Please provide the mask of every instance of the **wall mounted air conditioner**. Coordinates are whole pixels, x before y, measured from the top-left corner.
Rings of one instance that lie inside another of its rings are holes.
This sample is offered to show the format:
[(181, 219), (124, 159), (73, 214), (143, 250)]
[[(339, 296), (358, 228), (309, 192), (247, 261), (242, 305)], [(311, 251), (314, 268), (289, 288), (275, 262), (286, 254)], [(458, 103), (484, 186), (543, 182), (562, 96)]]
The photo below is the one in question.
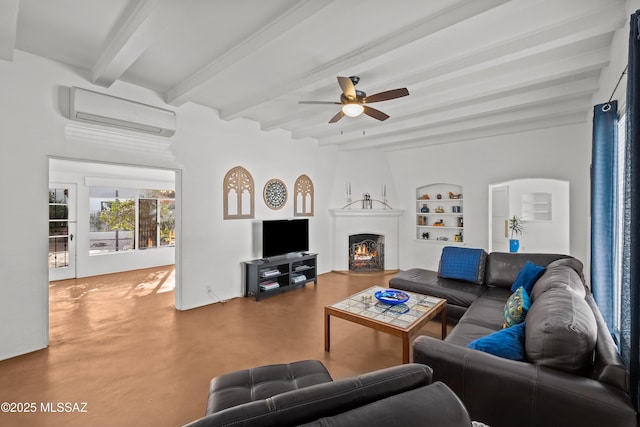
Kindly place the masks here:
[(104, 94), (76, 87), (71, 87), (70, 96), (70, 119), (75, 120), (153, 134), (168, 137), (173, 136), (176, 129), (176, 116), (175, 112), (125, 99)]

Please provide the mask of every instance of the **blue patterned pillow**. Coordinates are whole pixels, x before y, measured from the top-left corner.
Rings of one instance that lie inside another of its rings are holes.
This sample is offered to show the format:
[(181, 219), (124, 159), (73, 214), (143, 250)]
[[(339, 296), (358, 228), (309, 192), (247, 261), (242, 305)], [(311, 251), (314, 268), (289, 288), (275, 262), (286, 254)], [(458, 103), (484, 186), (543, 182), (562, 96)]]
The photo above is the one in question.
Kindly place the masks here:
[(524, 360), (525, 354), (524, 348), (525, 326), (525, 321), (512, 327), (500, 330), (475, 340), (468, 344), (467, 347), (473, 349), (481, 351), (512, 360)]
[(524, 322), (527, 313), (531, 305), (530, 299), (525, 289), (521, 286), (510, 296), (505, 305), (504, 310), (504, 321), (503, 328), (507, 328), (515, 325)]
[(483, 285), (484, 281), (485, 264), (487, 253), (482, 249), (477, 249), (448, 246), (443, 248), (438, 273), (439, 277), (461, 280)]
[(528, 260), (518, 274), (515, 281), (513, 283), (511, 289), (512, 292), (515, 292), (518, 288), (522, 286), (528, 294), (530, 294), (536, 282), (542, 275), (545, 271), (545, 267), (539, 266)]

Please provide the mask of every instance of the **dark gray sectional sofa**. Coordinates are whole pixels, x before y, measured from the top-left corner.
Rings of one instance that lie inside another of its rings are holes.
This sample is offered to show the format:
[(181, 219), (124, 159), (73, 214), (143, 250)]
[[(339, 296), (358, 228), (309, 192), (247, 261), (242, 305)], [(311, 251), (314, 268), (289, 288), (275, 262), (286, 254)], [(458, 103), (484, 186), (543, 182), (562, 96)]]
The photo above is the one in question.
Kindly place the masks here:
[[(584, 282), (581, 262), (569, 256), (556, 254), (533, 254), (492, 253), (482, 256), (475, 282), (441, 278), (438, 272), (415, 268), (400, 273), (389, 281), (390, 287), (446, 298), (448, 302), (448, 317), (458, 323), (444, 341), (422, 335), (415, 340), (413, 350), (414, 362), (426, 364), (434, 370), (434, 380), (447, 384), (463, 401), (472, 419), (481, 421), (493, 427), (522, 426), (532, 427), (569, 426), (637, 426), (637, 414), (629, 396), (627, 372), (599, 310)], [(466, 347), (470, 342), (503, 328), (505, 303), (512, 293), (511, 286), (527, 260), (546, 268), (544, 274), (536, 281), (530, 296), (531, 306), (525, 319), (524, 360), (511, 360)]]
[(379, 427), (397, 426), (410, 427), (437, 426), (460, 427), (471, 427), (472, 423), (464, 406), (457, 396), (442, 382), (432, 383), (432, 370), (427, 366), (420, 364), (409, 364), (396, 366), (344, 379), (333, 381), (323, 364), (317, 360), (305, 360), (287, 364), (269, 365), (228, 373), (212, 379), (206, 416), (190, 423), (186, 427), (254, 426), (259, 427), (317, 426), (348, 427), (356, 426)]

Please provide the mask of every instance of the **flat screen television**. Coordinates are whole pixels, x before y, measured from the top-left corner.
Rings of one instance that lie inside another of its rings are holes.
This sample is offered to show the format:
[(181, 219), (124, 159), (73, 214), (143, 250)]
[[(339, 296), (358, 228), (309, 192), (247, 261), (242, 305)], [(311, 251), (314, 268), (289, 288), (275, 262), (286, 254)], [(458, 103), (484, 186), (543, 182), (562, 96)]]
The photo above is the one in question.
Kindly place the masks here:
[(262, 222), (262, 257), (267, 258), (297, 252), (305, 252), (309, 250), (309, 236), (308, 219), (294, 219), (290, 220), (266, 220)]

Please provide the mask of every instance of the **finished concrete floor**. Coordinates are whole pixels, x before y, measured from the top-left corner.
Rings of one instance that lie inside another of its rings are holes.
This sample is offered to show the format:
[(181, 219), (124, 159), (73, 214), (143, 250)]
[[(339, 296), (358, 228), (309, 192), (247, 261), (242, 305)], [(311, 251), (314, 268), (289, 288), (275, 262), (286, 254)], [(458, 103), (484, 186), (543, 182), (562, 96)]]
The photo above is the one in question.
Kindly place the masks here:
[[(50, 343), (49, 348), (0, 362), (0, 402), (35, 404), (36, 411), (29, 413), (0, 412), (0, 426), (179, 426), (205, 415), (209, 379), (226, 372), (262, 365), (306, 359), (319, 359), (326, 365), (333, 378), (337, 379), (401, 363), (401, 342), (399, 338), (339, 319), (331, 319), (331, 352), (324, 352), (323, 307), (372, 285), (386, 286), (393, 275), (380, 273), (361, 274), (329, 273), (318, 276), (318, 285), (308, 284), (303, 288), (256, 302), (249, 298), (238, 298), (187, 311), (177, 311), (174, 306), (173, 265), (128, 272), (50, 283)], [(420, 333), (440, 337), (439, 321), (432, 321)], [(62, 412), (52, 412), (62, 402)]]

